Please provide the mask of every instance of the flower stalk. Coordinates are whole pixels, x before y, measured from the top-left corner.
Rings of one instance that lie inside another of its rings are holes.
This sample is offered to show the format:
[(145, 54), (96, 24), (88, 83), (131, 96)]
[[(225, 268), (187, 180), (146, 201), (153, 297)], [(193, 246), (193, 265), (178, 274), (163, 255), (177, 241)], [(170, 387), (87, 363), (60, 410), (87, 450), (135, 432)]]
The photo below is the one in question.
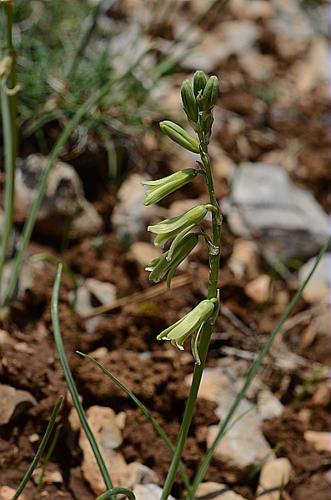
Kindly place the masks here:
[[(177, 442), (176, 447), (163, 489), (161, 500), (166, 500), (170, 494), (175, 478), (193, 417), (194, 411), (202, 376), (206, 361), (211, 336), (213, 329), (213, 324), (210, 322), (206, 322), (199, 336), (199, 340), (198, 352), (200, 364), (195, 364), (191, 386), (185, 409)], [(208, 153), (208, 144), (202, 131), (199, 137), (200, 141), (201, 155), (201, 159), (206, 175), (206, 180), (210, 199), (210, 203), (215, 208), (212, 212), (212, 243), (214, 250), (209, 250), (209, 261), (210, 265), (208, 291), (208, 299), (217, 299), (218, 291), (217, 287), (220, 261), (221, 231), (221, 216), (219, 206), (215, 195), (210, 160)]]
[[(148, 230), (156, 234), (154, 244), (160, 247), (170, 242), (170, 248), (159, 258), (154, 260), (147, 269), (151, 271), (150, 279), (158, 281), (168, 273), (172, 276), (178, 265), (191, 252), (188, 244), (192, 237), (204, 236), (208, 248), (210, 269), (207, 298), (199, 303), (192, 311), (159, 334), (158, 339), (169, 340), (182, 351), (186, 339), (191, 338), (191, 349), (195, 360), (195, 364), (192, 382), (175, 449), (163, 490), (161, 500), (166, 500), (170, 494), (180, 462), (193, 416), (199, 388), (206, 360), (214, 323), (218, 314), (219, 305), (218, 278), (220, 261), (221, 227), (222, 220), (219, 205), (215, 196), (212, 172), (208, 149), (213, 121), (213, 108), (217, 100), (219, 88), (218, 78), (214, 75), (208, 79), (203, 71), (197, 71), (191, 84), (187, 79), (182, 83), (181, 94), (183, 106), (189, 122), (197, 137), (193, 137), (181, 127), (169, 121), (161, 122), (161, 130), (171, 139), (182, 147), (200, 155), (200, 170), (206, 183), (209, 195), (209, 204), (194, 207), (184, 214), (148, 227)], [(176, 185), (169, 183), (173, 176), (154, 182), (154, 192), (148, 191), (147, 196), (171, 193), (182, 186), (180, 182)], [(212, 215), (212, 232), (211, 236), (204, 231), (192, 232), (196, 225), (202, 222), (209, 210)], [(184, 175), (179, 173), (178, 180)]]

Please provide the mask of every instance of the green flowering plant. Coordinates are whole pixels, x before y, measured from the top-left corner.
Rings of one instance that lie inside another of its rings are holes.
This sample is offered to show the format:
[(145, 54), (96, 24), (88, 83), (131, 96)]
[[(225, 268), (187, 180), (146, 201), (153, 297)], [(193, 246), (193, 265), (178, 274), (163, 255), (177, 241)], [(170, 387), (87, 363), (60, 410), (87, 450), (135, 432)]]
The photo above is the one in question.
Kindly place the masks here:
[[(208, 296), (197, 304), (190, 312), (160, 333), (156, 339), (171, 341), (173, 345), (182, 350), (187, 339), (191, 338), (191, 348), (195, 363), (192, 384), (181, 426), (179, 437), (164, 487), (161, 500), (168, 499), (179, 464), (191, 422), (195, 403), (206, 359), (213, 327), (218, 314), (219, 292), (217, 287), (220, 261), (221, 215), (219, 205), (215, 196), (212, 172), (208, 149), (213, 123), (213, 109), (217, 101), (219, 90), (219, 82), (216, 76), (207, 77), (203, 71), (196, 71), (192, 82), (185, 80), (181, 88), (181, 96), (184, 110), (195, 137), (177, 124), (170, 121), (161, 121), (160, 126), (162, 132), (178, 145), (200, 156), (199, 168), (185, 169), (159, 180), (143, 182), (147, 187), (145, 205), (156, 203), (195, 179), (199, 173), (203, 177), (209, 194), (209, 203), (195, 206), (179, 216), (164, 220), (147, 228), (155, 235), (154, 244), (158, 247), (169, 246), (161, 256), (153, 260), (146, 270), (150, 272), (150, 281), (158, 282), (167, 276), (167, 284), (170, 288), (171, 280), (179, 265), (189, 256), (201, 236), (205, 241), (208, 248), (210, 269), (209, 273)], [(212, 217), (212, 229), (210, 235), (197, 227), (205, 218), (210, 210)]]

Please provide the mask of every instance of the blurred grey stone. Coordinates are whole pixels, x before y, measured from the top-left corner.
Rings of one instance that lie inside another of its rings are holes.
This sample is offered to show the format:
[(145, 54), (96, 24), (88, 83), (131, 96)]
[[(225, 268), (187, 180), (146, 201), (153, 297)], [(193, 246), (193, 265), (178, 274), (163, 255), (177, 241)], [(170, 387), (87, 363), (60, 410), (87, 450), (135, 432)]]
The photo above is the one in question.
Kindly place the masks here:
[[(36, 261), (28, 257), (24, 262), (20, 273), (16, 291), (16, 298), (21, 299), (24, 297), (25, 292), (32, 290), (35, 285), (45, 273), (48, 273), (55, 268), (47, 262), (42, 260)], [(11, 260), (5, 264), (2, 279), (0, 294), (1, 299), (4, 299), (13, 271), (15, 260)]]
[[(134, 489), (133, 491), (136, 497), (136, 500), (160, 500), (162, 492), (162, 490), (158, 485), (154, 484), (147, 484), (145, 485), (137, 485)], [(173, 496), (168, 496), (169, 500), (175, 500)]]
[(138, 240), (141, 234), (145, 234), (147, 222), (151, 220), (156, 214), (160, 212), (160, 208), (154, 205), (150, 206), (144, 206), (145, 194), (146, 188), (140, 183), (147, 178), (137, 174), (132, 174), (122, 184), (118, 192), (118, 201), (112, 215), (112, 223), (119, 239), (121, 243), (129, 245), (133, 242)]
[[(71, 239), (76, 239), (96, 235), (102, 228), (102, 220), (92, 204), (85, 199), (81, 181), (74, 168), (68, 164), (58, 161), (49, 176), (46, 192), (40, 209), (38, 213), (37, 226), (40, 232), (51, 236), (60, 237), (64, 235)], [(39, 154), (33, 154), (24, 159), (19, 159), (17, 163), (15, 192), (16, 198), (16, 219), (24, 221), (28, 216), (33, 202), (37, 195), (39, 185), (44, 171), (47, 166), (48, 158)]]
[(92, 312), (97, 305), (102, 305), (109, 304), (116, 299), (116, 288), (113, 284), (106, 282), (102, 282), (93, 278), (87, 278), (78, 289), (76, 293), (76, 297), (75, 310), (82, 316), (87, 315)]
[(229, 57), (233, 55), (239, 57), (251, 50), (255, 45), (262, 31), (259, 25), (250, 20), (244, 19), (242, 20), (224, 21), (222, 24), (222, 29), (209, 32), (204, 32), (201, 42), (192, 50), (188, 53), (182, 62), (182, 66), (186, 69), (194, 69), (199, 68), (209, 73), (215, 70), (216, 66)]
[(260, 240), (266, 250), (278, 257), (284, 259), (299, 258), (306, 259), (317, 253), (327, 238), (329, 232), (328, 217), (310, 192), (298, 187), (293, 184), (284, 170), (280, 167), (261, 163), (241, 163), (233, 179), (231, 199), (225, 201), (222, 205), (223, 212), (227, 214), (230, 227), (234, 234), (246, 237), (252, 236)]
[(258, 393), (257, 410), (259, 414), (263, 420), (272, 419), (276, 418), (282, 415), (284, 408), (283, 404), (279, 400), (269, 389), (265, 388)]
[[(331, 269), (330, 271), (331, 254), (327, 252), (321, 259), (316, 269), (305, 288), (303, 292), (303, 296), (307, 302), (314, 303), (320, 303), (322, 302), (327, 303), (330, 298), (329, 295), (329, 286)], [(308, 276), (315, 262), (316, 258), (315, 256), (299, 269), (299, 283), (301, 286)]]
[(6, 385), (0, 384), (0, 425), (5, 425), (13, 418), (26, 410), (31, 406), (36, 404), (36, 400), (28, 391), (18, 390), (13, 387)]

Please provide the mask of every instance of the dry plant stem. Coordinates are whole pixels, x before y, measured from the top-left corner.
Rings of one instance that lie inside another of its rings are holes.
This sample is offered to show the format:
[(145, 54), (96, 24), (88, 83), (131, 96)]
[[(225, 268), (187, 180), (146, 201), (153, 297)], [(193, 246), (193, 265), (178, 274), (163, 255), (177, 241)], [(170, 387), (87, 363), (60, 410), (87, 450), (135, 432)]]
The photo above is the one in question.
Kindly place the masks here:
[(16, 82), (15, 63), (16, 57), (13, 46), (12, 32), (13, 20), (13, 3), (9, 1), (4, 4), (6, 19), (6, 55), (10, 57), (11, 61), (11, 65), (10, 72), (7, 79), (4, 77), (1, 82), (1, 107), (3, 130), (5, 179), (4, 214), (4, 227), (2, 239), (0, 258), (0, 284), (2, 280), (3, 270), (7, 257), (13, 225), (15, 198), (15, 188), (14, 190), (17, 147), (16, 112), (16, 99), (15, 90)]
[[(161, 500), (166, 500), (170, 494), (175, 478), (193, 416), (201, 380), (207, 356), (211, 336), (213, 330), (213, 326), (211, 322), (207, 322), (202, 333), (199, 349), (201, 364), (196, 364), (194, 369), (192, 382), (184, 413), (183, 418), (175, 451), (162, 492)], [(221, 229), (221, 216), (218, 203), (215, 196), (210, 161), (208, 154), (208, 146), (204, 139), (200, 136), (201, 158), (205, 173), (210, 200), (210, 204), (215, 208), (212, 211), (212, 229), (213, 233), (212, 242), (213, 247), (209, 249), (209, 257), (210, 267), (208, 291), (208, 299), (217, 298), (217, 287), (220, 259)]]
[[(120, 307), (123, 307), (129, 304), (138, 303), (142, 302), (146, 300), (158, 297), (162, 294), (168, 292), (168, 288), (165, 283), (161, 283), (142, 291), (136, 292), (130, 295), (123, 297), (112, 302), (101, 306), (95, 307), (92, 312), (83, 316), (84, 320), (85, 319), (91, 318), (104, 313), (110, 312)], [(193, 281), (191, 277), (184, 275), (173, 278), (171, 286), (172, 290), (185, 286)]]

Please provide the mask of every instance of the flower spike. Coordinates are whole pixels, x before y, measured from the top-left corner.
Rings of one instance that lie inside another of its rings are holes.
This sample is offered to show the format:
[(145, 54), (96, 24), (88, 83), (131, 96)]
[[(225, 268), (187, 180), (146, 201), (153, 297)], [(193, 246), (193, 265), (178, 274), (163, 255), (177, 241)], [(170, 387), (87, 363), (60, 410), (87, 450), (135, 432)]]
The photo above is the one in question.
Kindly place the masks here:
[(145, 200), (144, 205), (147, 206), (158, 202), (168, 195), (179, 189), (191, 181), (195, 178), (199, 171), (193, 168), (187, 168), (170, 175), (161, 179), (148, 181), (148, 180), (142, 182), (143, 185), (150, 186), (147, 190), (145, 196)]

